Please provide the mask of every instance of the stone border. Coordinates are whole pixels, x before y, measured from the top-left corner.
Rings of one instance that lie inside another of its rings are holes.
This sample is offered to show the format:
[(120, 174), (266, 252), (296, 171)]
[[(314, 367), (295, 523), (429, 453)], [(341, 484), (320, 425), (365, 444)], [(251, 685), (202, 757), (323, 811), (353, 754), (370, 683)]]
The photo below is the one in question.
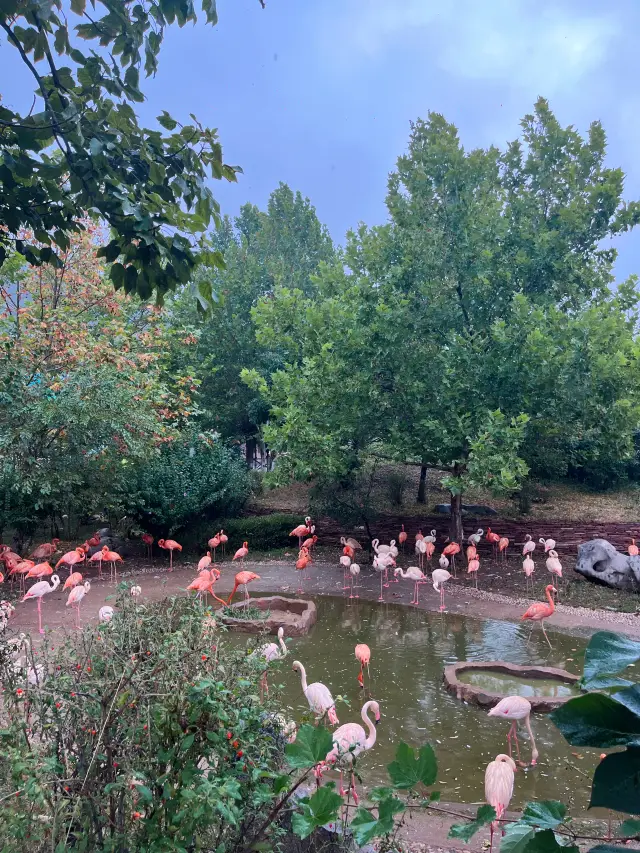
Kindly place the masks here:
[[(270, 596), (250, 598), (249, 605), (264, 611), (269, 611), (269, 617), (265, 619), (247, 620), (224, 616), (219, 610), (215, 616), (230, 629), (245, 633), (255, 634), (260, 633), (277, 634), (279, 627), (283, 627), (285, 636), (292, 637), (306, 635), (317, 620), (317, 609), (315, 603), (310, 600), (288, 598), (281, 596)], [(245, 606), (243, 601), (231, 605), (232, 609), (240, 609)]]
[[(448, 690), (455, 694), (457, 698), (487, 708), (495, 706), (506, 694), (495, 693), (470, 684), (466, 684), (458, 679), (458, 673), (471, 670), (490, 670), (494, 672), (534, 679), (552, 679), (573, 685), (580, 681), (580, 677), (560, 668), (528, 665), (518, 665), (500, 661), (464, 661), (444, 667), (443, 680)], [(534, 697), (526, 697), (531, 704), (533, 712), (545, 713), (553, 710), (566, 702), (570, 697)]]

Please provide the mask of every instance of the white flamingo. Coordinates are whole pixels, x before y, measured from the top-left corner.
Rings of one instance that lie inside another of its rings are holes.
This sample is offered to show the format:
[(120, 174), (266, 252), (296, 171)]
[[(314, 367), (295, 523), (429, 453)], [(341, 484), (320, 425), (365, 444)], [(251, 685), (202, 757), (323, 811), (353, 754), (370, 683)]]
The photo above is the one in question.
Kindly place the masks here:
[(528, 553), (523, 562), (523, 570), (525, 574), (526, 578), (526, 585), (528, 589), (529, 583), (533, 584), (532, 576), (535, 570), (535, 563)]
[[(259, 650), (259, 654), (265, 661), (268, 664), (275, 660), (282, 659), (287, 656), (288, 650), (284, 638), (284, 628), (280, 626), (277, 633), (278, 643), (271, 642), (262, 646)], [(261, 693), (266, 692), (268, 696), (267, 670), (266, 667), (260, 681)]]
[[(548, 553), (549, 555), (546, 561), (546, 566), (549, 572), (555, 577), (562, 580), (563, 574), (562, 565), (558, 557), (558, 553), (552, 549)], [(558, 586), (557, 585), (554, 580), (554, 586)]]
[(523, 545), (522, 555), (525, 556), (533, 553), (536, 547), (536, 543), (532, 539), (531, 534), (526, 534), (525, 541)]
[(348, 588), (347, 583), (347, 578), (346, 574), (351, 565), (351, 559), (348, 555), (343, 555), (339, 557), (339, 562), (343, 569), (343, 590), (346, 590)]
[[(380, 720), (380, 712), (378, 703), (374, 700), (369, 700), (362, 708), (361, 717), (368, 730), (368, 736), (363, 727), (356, 723), (350, 723), (340, 726), (333, 734), (333, 747), (324, 760), (317, 768), (316, 775), (319, 779), (325, 766), (337, 766), (340, 771), (340, 793), (343, 797), (346, 793), (343, 786), (343, 776), (344, 768), (350, 768), (350, 777), (349, 790), (353, 790), (354, 800), (357, 806), (359, 800), (355, 785), (355, 775), (353, 769), (353, 762), (361, 753), (370, 749), (376, 744), (376, 727)], [(373, 712), (375, 719), (375, 723), (368, 717), (369, 712)]]
[(302, 690), (309, 704), (310, 708), (315, 715), (318, 721), (326, 715), (331, 725), (337, 725), (339, 722), (335, 708), (335, 702), (329, 690), (323, 683), (315, 682), (311, 684), (307, 684), (306, 670), (300, 661), (294, 661), (292, 666), (293, 670), (300, 673)]
[(395, 560), (391, 554), (379, 554), (374, 557), (373, 562), (373, 568), (380, 573), (381, 583), (379, 602), (384, 600), (383, 591), (383, 580), (384, 582), (384, 588), (388, 587), (388, 571), (389, 567), (395, 567)]
[[(434, 570), (432, 573), (433, 586), (436, 592), (440, 592), (441, 599), (440, 612), (444, 611), (445, 607), (444, 600), (444, 584), (451, 579), (452, 575), (444, 568)], [(442, 562), (442, 556), (439, 561)]]
[(467, 540), (469, 545), (473, 545), (477, 548), (484, 534), (484, 529), (480, 528), (476, 532), (470, 535)]
[(410, 604), (413, 605), (418, 605), (419, 601), (419, 584), (427, 579), (424, 573), (418, 567), (410, 566), (405, 572), (400, 568), (395, 568), (394, 575), (396, 576), (400, 575), (404, 579), (408, 579), (414, 582), (415, 586), (414, 591), (414, 597)]
[(423, 538), (415, 541), (415, 552), (418, 558), (420, 568), (423, 568), (424, 564), (424, 558), (427, 551), (427, 540)]
[[(360, 567), (357, 563), (352, 563), (349, 568), (349, 571), (351, 575), (351, 586), (350, 599), (359, 598), (357, 591), (357, 580), (360, 573)], [(356, 592), (354, 595), (354, 589), (355, 588)]]
[(111, 621), (114, 615), (115, 611), (113, 607), (108, 605), (102, 606), (99, 611), (99, 621), (106, 623)]
[(41, 621), (41, 608), (42, 598), (47, 594), (56, 590), (60, 583), (60, 577), (55, 573), (51, 578), (51, 584), (46, 581), (41, 581), (33, 585), (28, 591), (22, 600), (23, 602), (34, 598), (38, 599), (38, 611), (39, 633), (44, 634)]
[(539, 543), (543, 545), (546, 553), (556, 548), (556, 541), (550, 538), (545, 540), (542, 536), (539, 540)]

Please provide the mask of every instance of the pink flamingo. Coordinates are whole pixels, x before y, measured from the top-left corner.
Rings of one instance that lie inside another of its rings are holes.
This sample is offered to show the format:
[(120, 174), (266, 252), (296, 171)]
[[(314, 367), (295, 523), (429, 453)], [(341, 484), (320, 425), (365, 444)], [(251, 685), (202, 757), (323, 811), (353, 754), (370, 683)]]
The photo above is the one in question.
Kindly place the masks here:
[(99, 574), (99, 578), (103, 577), (102, 576), (102, 563), (105, 557), (103, 556), (109, 552), (108, 546), (103, 546), (100, 550), (95, 552), (89, 559), (89, 562), (98, 563)]
[(233, 589), (226, 603), (228, 607), (231, 603), (238, 586), (243, 585), (245, 594), (245, 606), (247, 605), (249, 600), (248, 585), (252, 581), (260, 579), (260, 576), (251, 571), (242, 571), (236, 574)]
[(535, 570), (535, 565), (533, 559), (529, 555), (529, 551), (523, 562), (523, 570), (525, 574), (526, 580), (526, 586), (528, 589), (530, 582), (533, 586), (532, 576)]
[(345, 538), (344, 536), (340, 538), (340, 544), (344, 546), (349, 546), (354, 552), (358, 550), (362, 550), (362, 546), (358, 541), (351, 537)]
[(545, 587), (545, 593), (547, 598), (548, 604), (541, 602), (536, 602), (529, 607), (522, 617), (523, 620), (528, 619), (540, 622), (541, 628), (550, 648), (552, 647), (544, 627), (544, 619), (548, 618), (553, 615), (555, 608), (555, 604), (551, 593), (557, 590), (550, 584)]
[(303, 542), (301, 547), (306, 548), (309, 552), (318, 541), (318, 536), (314, 534), (313, 536), (308, 538)]
[(347, 572), (351, 566), (352, 558), (344, 554), (339, 558), (339, 563), (343, 568), (343, 590), (346, 590), (348, 588), (347, 579)]
[(640, 550), (636, 544), (636, 540), (632, 538), (627, 550), (630, 556), (638, 556)]
[(494, 833), (500, 826), (499, 822), (503, 817), (509, 805), (513, 794), (516, 766), (512, 758), (504, 754), (499, 754), (494, 761), (490, 762), (486, 769), (485, 776), (485, 798), (488, 804), (494, 807), (496, 814), (496, 820), (490, 823), (490, 853), (491, 853)]
[(123, 562), (123, 558), (115, 551), (108, 550), (103, 553), (103, 560), (110, 563), (110, 579), (113, 577), (114, 582), (117, 581), (117, 562)]
[(161, 539), (157, 542), (159, 547), (165, 550), (169, 550), (170, 554), (170, 563), (169, 572), (172, 572), (172, 558), (174, 550), (181, 552), (182, 550), (182, 545), (175, 540), (167, 539)]
[(562, 565), (558, 558), (558, 553), (552, 549), (548, 553), (549, 555), (546, 561), (546, 567), (551, 574), (561, 580), (562, 578)]
[(77, 572), (73, 572), (66, 580), (63, 586), (63, 590), (71, 589), (82, 583), (83, 577), (81, 573)]
[(477, 578), (478, 572), (480, 565), (480, 560), (476, 557), (470, 561), (468, 565), (468, 574), (473, 573), (475, 586), (477, 589)]
[[(360, 573), (360, 567), (357, 563), (352, 563), (349, 568), (349, 570), (351, 577), (351, 582), (350, 599), (358, 599), (359, 595), (357, 592), (357, 579)], [(355, 588), (355, 594), (353, 593)]]
[(515, 739), (518, 762), (522, 763), (520, 756), (519, 744), (517, 734), (517, 722), (523, 722), (529, 734), (532, 749), (531, 764), (536, 766), (539, 755), (535, 742), (530, 722), (531, 704), (526, 698), (518, 695), (512, 695), (502, 699), (488, 712), (488, 716), (511, 720), (512, 724), (507, 734), (509, 755), (512, 756), (512, 747), (511, 738)]
[(311, 517), (307, 516), (304, 524), (299, 524), (290, 532), (289, 537), (298, 537), (299, 543), (299, 549), (302, 545), (303, 537), (307, 537), (312, 533), (310, 525), (311, 521)]
[(444, 568), (433, 570), (431, 577), (433, 582), (433, 586), (436, 592), (440, 592), (441, 600), (440, 610), (441, 612), (445, 610), (444, 597), (444, 584), (451, 579), (452, 575)]
[(498, 544), (498, 552), (502, 555), (503, 561), (506, 560), (506, 554), (510, 541), (508, 538), (504, 536), (499, 539)]
[(220, 534), (216, 533), (212, 538), (208, 540), (208, 545), (209, 549), (213, 550), (214, 556), (213, 558), (215, 563), (216, 558), (216, 554), (217, 548), (221, 546)]
[(39, 633), (44, 634), (41, 622), (41, 604), (43, 596), (56, 590), (60, 583), (60, 579), (58, 575), (54, 574), (51, 578), (51, 584), (46, 581), (41, 581), (33, 585), (27, 592), (22, 600), (23, 602), (34, 598), (38, 599), (38, 609)]
[(468, 563), (469, 562), (477, 557), (477, 549), (475, 545), (469, 545), (466, 550), (466, 555)]
[(443, 549), (442, 554), (447, 557), (451, 557), (451, 561), (453, 570), (454, 577), (456, 576), (455, 561), (455, 555), (461, 552), (461, 546), (456, 542), (452, 542)]
[(57, 561), (55, 568), (58, 569), (61, 565), (65, 565), (69, 567), (69, 572), (71, 573), (73, 566), (86, 560), (86, 553), (82, 547), (78, 547), (71, 551), (66, 553)]
[(53, 538), (51, 543), (45, 543), (37, 546), (29, 556), (29, 558), (39, 561), (51, 557), (58, 549), (57, 547), (61, 539)]
[(425, 555), (428, 562), (430, 562), (432, 558), (435, 551), (435, 543), (428, 541), (426, 543), (426, 548)]
[(294, 661), (292, 667), (293, 670), (300, 673), (302, 690), (309, 704), (311, 710), (316, 716), (318, 722), (326, 715), (331, 725), (337, 725), (339, 722), (335, 708), (335, 702), (329, 690), (323, 683), (317, 682), (311, 684), (307, 684), (306, 670), (302, 664), (298, 661)]
[(53, 569), (49, 563), (45, 561), (36, 565), (31, 568), (27, 574), (27, 579), (32, 578), (41, 579), (45, 577), (53, 574)]
[(525, 556), (534, 552), (536, 547), (536, 543), (532, 539), (531, 535), (527, 534), (525, 538), (525, 542), (524, 542), (522, 551), (522, 555)]
[(19, 562), (14, 564), (9, 573), (9, 576), (18, 575), (20, 588), (23, 593), (25, 588), (25, 578), (35, 566), (34, 562), (30, 560), (22, 560)]
[(153, 548), (154, 538), (151, 534), (143, 533), (141, 537), (143, 543), (145, 547), (145, 557), (148, 553), (149, 558), (152, 559), (153, 555)]
[(228, 542), (228, 537), (221, 528), (221, 531), (219, 532), (219, 536), (222, 549), (222, 554), (224, 558), (225, 552), (225, 547)]
[(206, 555), (200, 558), (198, 565), (198, 571), (200, 572), (204, 570), (208, 570), (211, 565), (211, 555), (209, 550)]
[(85, 580), (84, 584), (75, 586), (71, 591), (65, 606), (73, 606), (76, 610), (76, 628), (80, 630), (79, 615), (79, 610), (80, 604), (84, 597), (90, 590), (90, 582)]
[(304, 590), (303, 588), (304, 580), (304, 572), (311, 561), (311, 559), (307, 551), (305, 554), (301, 551), (295, 565), (296, 570), (300, 572), (299, 578), (300, 578), (298, 590), (297, 589), (298, 594), (302, 594)]
[(355, 656), (360, 664), (360, 670), (358, 676), (358, 681), (361, 688), (364, 688), (363, 670), (365, 665), (367, 668), (367, 673), (370, 677), (369, 669), (369, 665), (371, 657), (371, 651), (369, 646), (365, 644), (357, 644), (355, 647)]
[(545, 553), (556, 548), (556, 540), (549, 538), (550, 539), (545, 539), (541, 537), (538, 542), (544, 546)]
[(402, 528), (400, 533), (398, 535), (398, 541), (402, 548), (403, 554), (405, 549), (405, 544), (407, 540), (407, 534), (405, 530), (404, 524), (402, 524)]
[(236, 560), (240, 559), (244, 567), (244, 561), (249, 552), (248, 545), (248, 541), (244, 541), (242, 547), (237, 550), (234, 555), (232, 559)]
[[(353, 792), (354, 800), (357, 806), (359, 799), (355, 784), (355, 775), (353, 771), (353, 763), (355, 758), (375, 745), (376, 739), (376, 727), (380, 720), (380, 711), (378, 703), (371, 699), (362, 708), (361, 717), (368, 729), (368, 736), (363, 727), (355, 723), (351, 723), (341, 726), (334, 732), (332, 749), (318, 768), (317, 776), (321, 776), (324, 767), (331, 766), (337, 766), (340, 771), (340, 793), (342, 797), (347, 793), (344, 789), (343, 782), (343, 776), (344, 768), (350, 768), (350, 777), (349, 790)], [(370, 711), (374, 713), (375, 719), (375, 725), (368, 715)]]
[(211, 594), (213, 598), (222, 604), (226, 605), (226, 601), (218, 597), (213, 590), (213, 585), (218, 579), (220, 575), (219, 571), (214, 568), (210, 570), (205, 569), (199, 572), (199, 575), (187, 586), (187, 590), (197, 592), (197, 597), (200, 598), (204, 595)]
[(491, 543), (493, 548), (495, 558), (497, 555), (497, 546), (499, 542), (501, 537), (490, 529), (488, 527), (487, 532), (485, 537), (487, 541)]
[[(281, 625), (278, 629), (277, 635), (278, 639), (278, 644), (273, 642), (263, 645), (259, 651), (260, 656), (269, 664), (273, 661), (286, 657), (288, 650), (284, 640), (284, 629)], [(261, 696), (268, 693), (267, 669), (265, 668), (260, 682), (261, 692)]]
[(400, 568), (395, 568), (394, 575), (396, 576), (400, 575), (404, 579), (408, 579), (414, 582), (414, 596), (409, 605), (419, 605), (419, 584), (426, 581), (427, 577), (418, 567), (410, 566), (405, 572)]

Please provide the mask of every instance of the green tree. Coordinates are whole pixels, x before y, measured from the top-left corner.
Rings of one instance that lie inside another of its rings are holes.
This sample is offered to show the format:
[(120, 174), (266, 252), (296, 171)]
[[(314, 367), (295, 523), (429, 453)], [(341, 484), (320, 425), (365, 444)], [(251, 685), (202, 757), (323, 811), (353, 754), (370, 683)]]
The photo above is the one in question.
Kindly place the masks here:
[(276, 339), (265, 346), (256, 340), (252, 309), (261, 297), (269, 299), (278, 287), (292, 287), (312, 298), (316, 291), (314, 276), (322, 263), (334, 259), (334, 250), (328, 232), (321, 224), (313, 207), (299, 192), (294, 193), (287, 185), (281, 184), (271, 195), (265, 212), (247, 203), (233, 223), (226, 218), (213, 237), (212, 248), (225, 253), (225, 270), (217, 270), (203, 266), (198, 270), (196, 284), (205, 280), (220, 298), (206, 318), (199, 316), (188, 288), (171, 306), (181, 328), (189, 328), (198, 340), (197, 346), (187, 355), (179, 342), (172, 355), (173, 363), (185, 369), (184, 359), (189, 358), (200, 383), (197, 397), (201, 410), (201, 422), (205, 428), (217, 430), (226, 438), (246, 443), (248, 461), (252, 458), (260, 426), (267, 418), (268, 408), (261, 396), (240, 380), (240, 369), (249, 365), (266, 377), (283, 364), (282, 348)]
[[(218, 222), (219, 208), (206, 181), (207, 177), (235, 181), (238, 169), (224, 164), (216, 131), (203, 127), (192, 114), (190, 124), (182, 125), (165, 111), (157, 118), (161, 129), (142, 128), (132, 105), (141, 102), (140, 73), (154, 75), (166, 28), (176, 23), (181, 27), (196, 20), (195, 3), (175, 0), (149, 0), (135, 4), (101, 0), (87, 8), (86, 0), (72, 0), (69, 10), (60, 0), (5, 0), (0, 6), (0, 27), (17, 60), (30, 71), (36, 86), (34, 104), (27, 115), (0, 105), (0, 266), (11, 249), (33, 264), (60, 263), (59, 252), (68, 249), (71, 234), (83, 228), (77, 211), (90, 211), (111, 226), (112, 235), (99, 252), (113, 264), (109, 272), (114, 286), (148, 299), (155, 290), (160, 301), (165, 293), (190, 280), (199, 255), (197, 240), (212, 220)], [(201, 7), (208, 23), (217, 23), (216, 0), (202, 0)], [(205, 256), (210, 266), (223, 263), (220, 254), (208, 251)], [(204, 287), (200, 295), (207, 303), (210, 295)]]
[(254, 373), (244, 377), (269, 400), (272, 408), (267, 438), (282, 454), (278, 476), (323, 477), (347, 481), (372, 454), (439, 469), (451, 494), (451, 537), (462, 539), (461, 496), (470, 485), (486, 485), (496, 492), (515, 493), (530, 467), (552, 470), (563, 454), (583, 466), (599, 459), (622, 459), (631, 452), (633, 432), (638, 422), (636, 319), (637, 300), (633, 281), (623, 285), (617, 296), (609, 292), (614, 251), (600, 249), (602, 239), (634, 225), (639, 206), (622, 202), (622, 172), (604, 167), (605, 139), (601, 126), (592, 124), (586, 142), (572, 128), (562, 129), (542, 99), (523, 123), (523, 137), (502, 154), (495, 148), (465, 152), (454, 127), (437, 114), (414, 124), (408, 151), (390, 178), (387, 202), (391, 218), (389, 225), (349, 234), (344, 260), (320, 272), (317, 299), (309, 299), (297, 288), (281, 287), (255, 310), (259, 341), (267, 345), (279, 341), (287, 364), (267, 381)]

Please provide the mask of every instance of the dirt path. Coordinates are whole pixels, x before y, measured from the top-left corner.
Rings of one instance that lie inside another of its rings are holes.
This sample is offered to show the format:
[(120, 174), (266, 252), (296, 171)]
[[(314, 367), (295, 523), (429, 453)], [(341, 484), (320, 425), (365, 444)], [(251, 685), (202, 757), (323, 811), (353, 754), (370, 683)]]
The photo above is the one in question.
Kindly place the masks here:
[[(479, 618), (518, 621), (532, 600), (541, 600), (542, 587), (539, 583), (538, 598), (529, 600), (523, 596), (514, 597), (474, 588), (462, 579), (452, 580), (446, 585), (445, 599), (447, 612)], [(554, 615), (547, 623), (547, 628), (588, 635), (598, 630), (611, 630), (640, 637), (640, 617), (633, 613), (615, 612), (559, 604)], [(127, 571), (118, 576), (124, 580), (135, 581), (142, 587), (141, 601), (157, 601), (168, 595), (184, 593), (188, 584), (196, 575), (196, 562), (181, 563), (170, 574), (165, 563), (141, 561), (129, 561)], [(263, 560), (259, 562), (246, 561), (245, 568), (258, 573), (261, 579), (250, 584), (251, 595), (260, 592), (282, 592), (296, 594), (299, 578), (290, 561)], [(342, 588), (342, 570), (334, 564), (316, 561), (308, 571), (304, 583), (304, 593), (308, 595), (349, 595)], [(49, 628), (73, 625), (74, 611), (64, 606), (69, 593), (60, 588), (43, 599), (43, 623)], [(100, 606), (113, 603), (114, 583), (89, 576), (92, 586), (81, 606), (81, 624), (97, 617)], [(10, 623), (13, 629), (37, 633), (37, 608), (35, 602), (16, 603), (16, 611)], [(377, 601), (380, 591), (379, 575), (363, 565), (358, 590), (360, 597)], [(409, 604), (413, 594), (413, 583), (401, 580), (383, 591), (386, 603)], [(227, 561), (220, 564), (222, 574), (216, 586), (217, 594), (225, 598), (231, 591), (235, 574), (242, 567)], [(421, 587), (419, 609), (433, 612), (439, 609), (440, 598), (429, 583)], [(62, 572), (60, 576), (63, 583), (67, 573)]]

